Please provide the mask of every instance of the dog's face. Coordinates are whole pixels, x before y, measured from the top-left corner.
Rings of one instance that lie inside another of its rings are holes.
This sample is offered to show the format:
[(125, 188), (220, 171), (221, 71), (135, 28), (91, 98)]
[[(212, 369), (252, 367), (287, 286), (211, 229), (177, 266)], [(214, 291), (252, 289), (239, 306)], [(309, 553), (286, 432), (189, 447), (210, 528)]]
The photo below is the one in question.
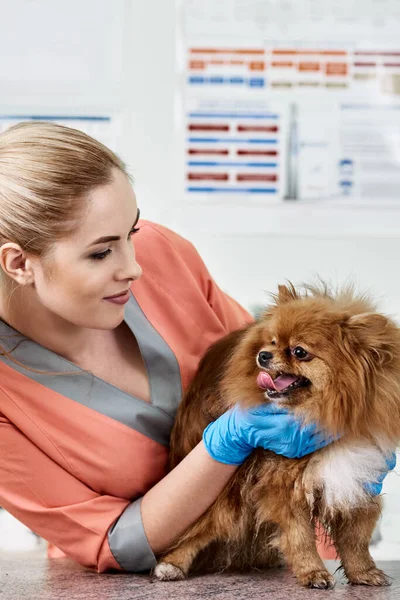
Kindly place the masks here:
[[(280, 286), (276, 304), (269, 309), (243, 342), (241, 349), (243, 370), (257, 387), (259, 399), (280, 404), (319, 421), (333, 433), (347, 431), (357, 435), (368, 435), (380, 430), (382, 435), (400, 439), (400, 330), (394, 323), (382, 315), (376, 313), (373, 306), (364, 298), (357, 298), (348, 293), (333, 297), (325, 292), (314, 291), (306, 296), (299, 296), (293, 288)], [(247, 369), (243, 356), (247, 356)], [(256, 401), (254, 394), (252, 404)]]
[[(262, 320), (262, 326), (259, 331), (260, 337), (260, 347), (254, 359), (259, 370), (257, 383), (265, 392), (266, 397), (272, 401), (293, 407), (315, 400), (331, 386), (339, 387), (348, 368), (346, 355), (343, 351), (345, 331), (345, 318), (341, 310), (328, 310), (326, 301), (321, 299), (291, 297), (288, 288), (281, 288), (276, 307), (271, 308)], [(356, 357), (357, 351), (355, 340), (349, 339), (347, 343), (352, 354)]]

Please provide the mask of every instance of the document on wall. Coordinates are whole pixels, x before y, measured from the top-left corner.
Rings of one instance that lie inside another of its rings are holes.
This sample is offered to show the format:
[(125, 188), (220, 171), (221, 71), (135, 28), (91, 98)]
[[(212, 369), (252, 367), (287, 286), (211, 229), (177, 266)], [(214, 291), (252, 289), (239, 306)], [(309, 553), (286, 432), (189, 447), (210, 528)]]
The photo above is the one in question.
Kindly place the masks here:
[[(201, 60), (205, 65), (202, 75), (191, 75), (192, 83), (185, 96), (184, 146), (185, 156), (185, 177), (187, 193), (199, 200), (218, 201), (234, 194), (240, 198), (245, 195), (254, 202), (279, 200), (284, 195), (286, 187), (287, 137), (287, 108), (268, 100), (262, 91), (264, 85), (263, 56), (254, 49), (241, 48), (224, 54), (211, 50), (201, 53)], [(207, 80), (211, 80), (212, 90), (207, 89)], [(192, 59), (191, 64), (198, 64), (199, 59)]]
[(186, 199), (191, 202), (267, 203), (291, 200), (334, 198), (357, 202), (399, 201), (400, 163), (400, 3), (396, 0), (257, 0), (182, 0), (178, 52), (182, 138), (184, 151), (184, 182)]
[(118, 151), (118, 147), (117, 149), (120, 128), (118, 118), (107, 115), (70, 115), (40, 114), (36, 113), (32, 114), (0, 114), (0, 133), (12, 126), (18, 123), (31, 121), (35, 122), (42, 121), (55, 123), (80, 130), (96, 139), (109, 148), (114, 151)]

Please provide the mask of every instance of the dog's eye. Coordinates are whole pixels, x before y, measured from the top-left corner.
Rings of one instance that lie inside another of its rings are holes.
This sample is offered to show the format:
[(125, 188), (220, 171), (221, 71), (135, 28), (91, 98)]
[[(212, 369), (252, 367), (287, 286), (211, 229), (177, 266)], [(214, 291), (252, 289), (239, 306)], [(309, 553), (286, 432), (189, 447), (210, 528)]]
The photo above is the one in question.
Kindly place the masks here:
[(274, 339), (272, 340), (271, 341), (271, 345), (276, 345), (276, 341)]
[(300, 346), (296, 346), (296, 347), (292, 349), (292, 355), (296, 357), (299, 360), (311, 360), (311, 358), (313, 358), (311, 354), (306, 351), (305, 349)]

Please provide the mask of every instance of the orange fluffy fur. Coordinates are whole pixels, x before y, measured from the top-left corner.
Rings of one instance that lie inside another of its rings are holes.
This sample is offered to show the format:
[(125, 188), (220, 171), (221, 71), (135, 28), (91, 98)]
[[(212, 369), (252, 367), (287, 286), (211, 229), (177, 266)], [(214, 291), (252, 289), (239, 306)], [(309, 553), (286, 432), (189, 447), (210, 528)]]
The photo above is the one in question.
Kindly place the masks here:
[[(293, 410), (304, 422), (318, 421), (327, 432), (341, 435), (340, 439), (324, 449), (300, 459), (289, 459), (261, 449), (256, 449), (240, 468), (208, 511), (180, 537), (164, 556), (156, 569), (159, 579), (178, 579), (197, 569), (234, 569), (267, 568), (286, 561), (302, 586), (332, 588), (335, 580), (327, 571), (316, 550), (315, 527), (319, 519), (333, 540), (349, 582), (354, 584), (387, 585), (389, 580), (374, 564), (368, 549), (371, 536), (381, 511), (381, 500), (366, 493), (356, 482), (347, 490), (345, 484), (340, 498), (335, 495), (335, 472), (338, 456), (346, 469), (350, 459), (356, 462), (348, 478), (355, 477), (364, 452), (369, 452), (374, 457), (393, 451), (400, 439), (400, 330), (394, 322), (377, 312), (369, 299), (345, 290), (334, 296), (326, 289), (307, 287), (301, 294), (291, 285), (280, 287), (274, 303), (257, 322), (225, 337), (210, 348), (201, 362), (197, 373), (179, 408), (171, 439), (170, 467), (174, 467), (201, 441), (204, 427), (240, 400), (246, 407), (274, 401)], [(271, 399), (266, 391), (259, 388), (256, 379), (262, 369), (274, 378), (282, 372), (306, 379), (306, 385)], [(270, 352), (273, 356), (265, 368), (256, 361), (260, 351)], [(300, 345), (312, 357), (301, 361), (290, 350)], [(355, 500), (349, 493), (357, 492)], [(332, 497), (328, 502), (328, 487)]]

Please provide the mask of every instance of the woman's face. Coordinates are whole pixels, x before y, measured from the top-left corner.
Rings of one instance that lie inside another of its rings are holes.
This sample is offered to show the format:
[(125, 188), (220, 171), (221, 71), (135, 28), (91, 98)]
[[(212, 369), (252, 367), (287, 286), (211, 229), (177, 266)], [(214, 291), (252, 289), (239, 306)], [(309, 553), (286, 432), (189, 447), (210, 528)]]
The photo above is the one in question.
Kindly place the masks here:
[(73, 233), (67, 238), (56, 243), (50, 256), (44, 259), (33, 259), (34, 288), (38, 301), (55, 316), (79, 327), (98, 329), (112, 329), (122, 322), (128, 294), (113, 302), (110, 297), (129, 291), (130, 284), (141, 276), (141, 268), (136, 261), (134, 247), (132, 241), (138, 216), (138, 210), (134, 193), (127, 177), (120, 170), (115, 170), (112, 183), (96, 188), (89, 196), (89, 209), (81, 220)]

